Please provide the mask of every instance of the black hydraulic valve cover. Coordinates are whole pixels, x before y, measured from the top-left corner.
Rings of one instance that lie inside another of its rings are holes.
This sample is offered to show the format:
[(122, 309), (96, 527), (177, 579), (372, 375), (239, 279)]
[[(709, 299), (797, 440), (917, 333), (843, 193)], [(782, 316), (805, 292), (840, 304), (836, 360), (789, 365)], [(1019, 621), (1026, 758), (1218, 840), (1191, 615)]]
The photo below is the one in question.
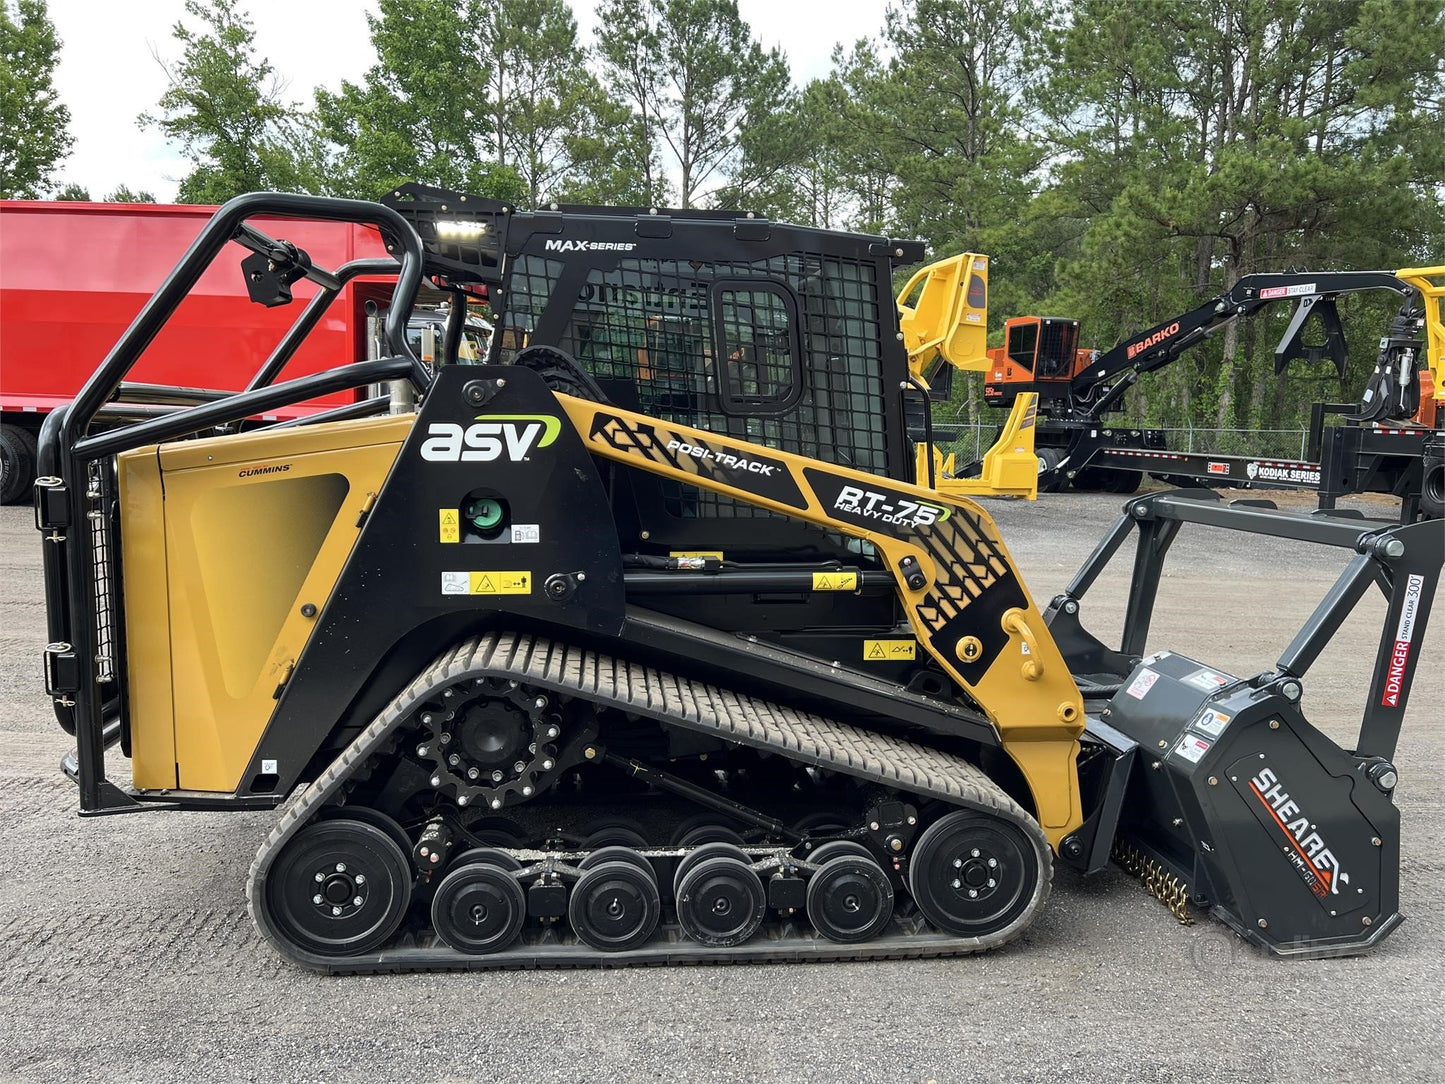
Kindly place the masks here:
[(1163, 653), (1142, 660), (1110, 703), (1107, 722), (1139, 743), (1140, 750), (1126, 794), (1118, 831), (1119, 840), (1188, 885), (1190, 896), (1250, 941), (1280, 955), (1336, 955), (1365, 950), (1398, 925), (1399, 816), (1389, 793), (1367, 771), (1375, 762), (1352, 756), (1312, 726), (1299, 711), (1299, 683), (1290, 678), (1244, 681), (1180, 655)]

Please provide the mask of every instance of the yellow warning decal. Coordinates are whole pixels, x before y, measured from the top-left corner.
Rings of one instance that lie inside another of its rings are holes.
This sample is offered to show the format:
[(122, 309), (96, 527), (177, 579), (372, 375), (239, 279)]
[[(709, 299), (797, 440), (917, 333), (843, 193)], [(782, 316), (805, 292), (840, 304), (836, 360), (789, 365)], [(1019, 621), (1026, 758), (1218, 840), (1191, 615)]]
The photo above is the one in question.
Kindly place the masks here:
[(812, 591), (856, 591), (858, 587), (858, 574), (854, 572), (813, 572), (812, 577)]
[(690, 551), (669, 551), (669, 557), (674, 558), (709, 558), (721, 561), (725, 559), (723, 551)]
[(507, 595), (530, 594), (532, 589), (532, 574), (528, 571), (500, 571), (486, 572), (472, 571), (470, 575), (470, 593), (474, 595)]
[(460, 543), (459, 514), (457, 509), (439, 509), (439, 542), (444, 543)]
[(911, 661), (915, 659), (917, 644), (914, 639), (874, 639), (863, 641), (863, 658), (867, 661)]

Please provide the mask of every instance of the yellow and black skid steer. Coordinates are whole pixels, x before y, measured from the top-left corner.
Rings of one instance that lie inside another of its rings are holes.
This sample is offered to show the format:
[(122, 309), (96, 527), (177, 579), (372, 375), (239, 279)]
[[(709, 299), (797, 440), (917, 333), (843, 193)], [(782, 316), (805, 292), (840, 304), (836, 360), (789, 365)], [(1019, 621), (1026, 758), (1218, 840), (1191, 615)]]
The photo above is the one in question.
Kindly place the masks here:
[[(46, 689), (78, 748), (67, 762), (85, 815), (146, 810), (277, 808), (280, 818), (255, 857), (246, 891), (257, 928), (291, 961), (328, 971), (922, 957), (983, 951), (1019, 936), (1045, 905), (1054, 861), (1097, 872), (1114, 858), (1134, 869), (1181, 915), (1205, 907), (1251, 942), (1280, 954), (1331, 955), (1368, 949), (1399, 923), (1394, 752), (1445, 547), (1437, 529), (1223, 504), (1204, 491), (1135, 498), (1065, 592), (1040, 609), (981, 505), (928, 485), (905, 423), (908, 361), (889, 287), (895, 263), (922, 255), (918, 245), (718, 213), (572, 208), (526, 213), (478, 198), (411, 185), (379, 203), (255, 193), (223, 206), (71, 406), (46, 420), (35, 500), (47, 583)], [(1163, 560), (1179, 529), (1193, 522), (1313, 542), (1349, 555), (1340, 579), (1270, 671), (1242, 677), (1145, 644)], [(102, 430), (92, 422), (205, 268), (233, 241), (243, 246), (253, 298), (280, 304), (303, 276), (317, 285), (302, 315), (247, 390), (157, 389), (153, 417)], [(1303, 676), (1357, 600), (1378, 589), (1389, 606), (1357, 746), (1343, 750), (1300, 712)], [(289, 355), (349, 280), (384, 270), (396, 276), (380, 357), (278, 382)], [(458, 363), (459, 328), (449, 328), (434, 371), (410, 354), (403, 332), (422, 277), (453, 291), (488, 290), (499, 329), (484, 364)], [(328, 269), (245, 223), (258, 216), (372, 223), (396, 257)], [(1083, 628), (1080, 603), (1108, 560), (1136, 533), (1138, 545), (1122, 643), (1110, 648)], [(279, 404), (394, 383), (408, 387), (292, 422), (256, 423)], [(107, 775), (108, 748), (130, 758), (129, 784)]]

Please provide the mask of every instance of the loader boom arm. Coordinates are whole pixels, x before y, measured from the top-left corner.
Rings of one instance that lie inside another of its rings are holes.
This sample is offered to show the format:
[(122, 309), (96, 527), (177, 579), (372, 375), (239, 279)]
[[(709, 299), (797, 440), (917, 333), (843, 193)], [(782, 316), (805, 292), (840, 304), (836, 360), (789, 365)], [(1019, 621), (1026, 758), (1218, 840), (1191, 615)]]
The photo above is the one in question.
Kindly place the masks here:
[(1070, 382), (1075, 401), (1087, 400), (1098, 387), (1123, 374), (1151, 372), (1174, 361), (1182, 352), (1202, 342), (1220, 328), (1234, 320), (1251, 316), (1265, 306), (1281, 301), (1331, 298), (1338, 294), (1385, 288), (1404, 294), (1412, 287), (1391, 272), (1364, 271), (1358, 272), (1286, 273), (1253, 274), (1242, 277), (1230, 290), (1189, 311), (1126, 339), (1100, 354)]
[(906, 484), (573, 397), (557, 395), (576, 430), (592, 453), (869, 542), (890, 570), (918, 641), (948, 675), (964, 687), (996, 726), (1002, 744), (1029, 781), (1042, 826), (1055, 846), (1080, 824), (1081, 814), (1075, 759), (1085, 719), (1081, 695), (991, 518), (975, 503)]

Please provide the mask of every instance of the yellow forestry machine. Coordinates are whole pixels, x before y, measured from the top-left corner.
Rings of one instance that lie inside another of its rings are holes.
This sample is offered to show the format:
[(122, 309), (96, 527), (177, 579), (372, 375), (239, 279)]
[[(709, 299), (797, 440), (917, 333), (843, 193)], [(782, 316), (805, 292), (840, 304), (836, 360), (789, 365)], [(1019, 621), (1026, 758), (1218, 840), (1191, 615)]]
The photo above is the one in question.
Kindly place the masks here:
[[(1044, 907), (1055, 861), (1092, 873), (1118, 858), (1182, 915), (1205, 908), (1254, 944), (1285, 955), (1350, 954), (1374, 946), (1399, 923), (1394, 753), (1445, 548), (1439, 528), (1225, 505), (1205, 491), (1135, 498), (1066, 590), (1040, 609), (986, 511), (963, 494), (929, 483), (909, 418), (923, 410), (889, 284), (895, 268), (922, 258), (918, 243), (802, 228), (721, 212), (565, 208), (525, 213), (473, 196), (409, 185), (376, 203), (276, 194), (243, 195), (220, 209), (72, 404), (46, 419), (35, 498), (47, 588), (46, 690), (78, 749), (67, 761), (85, 815), (181, 809), (277, 809), (246, 886), (254, 922), (281, 954), (302, 966), (331, 971), (943, 956), (991, 949), (1020, 935)], [(1164, 555), (1185, 524), (1205, 524), (1336, 547), (1348, 558), (1338, 581), (1270, 671), (1240, 676), (1146, 643)], [(297, 322), (245, 391), (153, 387), (150, 417), (103, 429), (95, 423), (140, 354), (233, 240), (254, 301), (284, 305), (302, 277), (316, 285)], [(1389, 603), (1358, 741), (1344, 750), (1309, 724), (1299, 707), (1306, 672), (1359, 598), (1377, 589)], [(350, 279), (387, 271), (396, 277), (380, 357), (281, 380), (287, 360)], [(331, 270), (246, 223), (255, 217), (351, 221), (378, 227), (396, 261), (360, 260)], [(1081, 624), (1081, 601), (1107, 562), (1136, 533), (1138, 546), (1122, 642), (1106, 646)], [(407, 318), (423, 277), (457, 296), (433, 372), (406, 345)], [(465, 293), (487, 292), (498, 326), (484, 364), (458, 363)], [(276, 425), (258, 420), (280, 406), (346, 390), (391, 387), (343, 407)], [(129, 759), (129, 781), (106, 774), (112, 747)], [(972, 266), (953, 277), (967, 299)]]

